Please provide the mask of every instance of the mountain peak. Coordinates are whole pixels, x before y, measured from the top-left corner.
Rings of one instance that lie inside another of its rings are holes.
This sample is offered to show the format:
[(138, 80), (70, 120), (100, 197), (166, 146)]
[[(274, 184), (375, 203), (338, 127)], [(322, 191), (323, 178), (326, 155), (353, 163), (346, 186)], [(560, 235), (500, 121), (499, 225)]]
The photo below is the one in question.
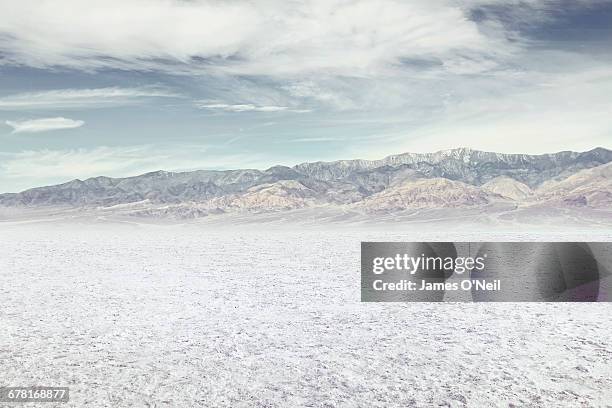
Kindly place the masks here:
[(474, 152), (481, 152), (483, 151), (476, 150), (469, 147), (459, 147), (457, 148), (447, 149), (436, 152), (445, 155), (455, 156), (458, 155), (460, 156), (472, 154)]
[(166, 177), (170, 176), (174, 174), (173, 172), (169, 172), (164, 170), (156, 170), (158, 171), (154, 171), (146, 173), (141, 176), (146, 177)]

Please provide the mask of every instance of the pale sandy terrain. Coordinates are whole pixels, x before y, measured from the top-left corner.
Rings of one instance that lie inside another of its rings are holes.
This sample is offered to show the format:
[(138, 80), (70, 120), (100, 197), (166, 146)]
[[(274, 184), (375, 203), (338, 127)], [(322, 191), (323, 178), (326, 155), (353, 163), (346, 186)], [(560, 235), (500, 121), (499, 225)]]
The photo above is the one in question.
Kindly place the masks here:
[[(550, 239), (552, 235), (517, 232), (493, 233), (429, 232), (424, 228), (396, 229), (390, 232), (346, 228), (333, 231), (318, 229), (281, 229), (229, 230), (218, 227), (181, 225), (0, 223), (0, 385), (58, 385), (71, 387), (71, 402), (61, 406), (124, 407), (134, 406), (203, 407), (278, 407), (545, 406), (609, 406), (612, 402), (612, 303), (583, 304), (467, 304), (377, 304), (360, 302), (359, 243), (368, 240), (473, 240)], [(555, 239), (612, 240), (611, 233), (581, 231), (554, 235)]]

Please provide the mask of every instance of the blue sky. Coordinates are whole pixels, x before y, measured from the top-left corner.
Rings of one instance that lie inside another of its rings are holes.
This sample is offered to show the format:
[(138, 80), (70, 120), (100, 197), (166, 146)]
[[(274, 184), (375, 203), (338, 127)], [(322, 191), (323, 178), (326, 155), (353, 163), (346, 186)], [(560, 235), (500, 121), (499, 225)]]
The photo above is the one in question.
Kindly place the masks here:
[(161, 169), (174, 171), (195, 169), (264, 168), (277, 164), (293, 165), (299, 162), (348, 158), (377, 158), (407, 151), (423, 152), (463, 146), (495, 151), (540, 153), (564, 150), (586, 150), (597, 146), (612, 147), (612, 24), (612, 1), (504, 1), (456, 0), (424, 1), (362, 0), (261, 1), (111, 0), (93, 3), (76, 0), (20, 1), (0, 0), (0, 192), (17, 191), (35, 186), (100, 175), (120, 177)]

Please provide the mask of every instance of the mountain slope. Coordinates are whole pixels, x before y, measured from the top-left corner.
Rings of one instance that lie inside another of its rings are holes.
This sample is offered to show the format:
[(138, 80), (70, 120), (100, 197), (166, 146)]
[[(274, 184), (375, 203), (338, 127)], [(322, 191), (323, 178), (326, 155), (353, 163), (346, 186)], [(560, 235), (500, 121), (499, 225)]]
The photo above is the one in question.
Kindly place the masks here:
[(221, 210), (243, 210), (260, 211), (287, 210), (306, 207), (315, 204), (318, 196), (317, 192), (295, 180), (283, 180), (273, 183), (258, 185), (250, 188), (245, 192), (241, 194), (234, 194), (220, 197), (216, 197), (208, 201), (207, 206)]
[(415, 181), (408, 181), (387, 189), (379, 193), (375, 194), (356, 204), (356, 208), (362, 208), (369, 212), (390, 212), (416, 208), (457, 208), (487, 205), (500, 197), (493, 194), (488, 194), (481, 189), (461, 182), (440, 178), (422, 179)]
[(555, 205), (574, 205), (605, 206), (611, 193), (606, 164), (612, 162), (612, 151), (600, 148), (585, 152), (564, 152), (542, 155), (500, 154), (462, 148), (423, 154), (406, 153), (372, 161), (362, 160), (348, 160), (299, 164), (293, 167), (277, 166), (264, 170), (249, 169), (220, 171), (167, 172), (158, 171), (125, 178), (96, 177), (85, 180), (75, 180), (58, 185), (31, 189), (15, 194), (0, 194), (0, 205), (8, 207), (100, 207), (109, 208), (136, 203), (144, 213), (167, 213), (175, 210), (195, 216), (212, 212), (255, 211), (278, 211), (325, 205), (346, 206), (372, 211), (389, 211), (410, 208), (455, 208), (480, 206), (499, 200), (513, 200), (517, 205), (535, 199)]
[(506, 176), (499, 176), (481, 186), (483, 190), (507, 198), (517, 201), (522, 201), (527, 199), (533, 195), (533, 190), (526, 185)]
[(612, 162), (595, 168), (583, 170), (561, 181), (551, 181), (543, 185), (538, 191), (540, 201), (544, 201), (550, 204), (561, 204), (569, 206), (587, 206), (595, 208), (612, 208)]

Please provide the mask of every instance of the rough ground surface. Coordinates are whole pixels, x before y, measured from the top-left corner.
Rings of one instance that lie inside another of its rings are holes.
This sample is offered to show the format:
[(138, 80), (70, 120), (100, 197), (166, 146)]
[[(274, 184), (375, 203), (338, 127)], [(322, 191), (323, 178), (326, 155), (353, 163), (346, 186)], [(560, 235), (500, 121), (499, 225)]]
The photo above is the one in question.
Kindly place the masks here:
[[(359, 242), (363, 240), (486, 240), (533, 239), (529, 234), (466, 235), (413, 232), (337, 231), (226, 231), (184, 226), (30, 225), (0, 224), (0, 385), (54, 385), (71, 387), (71, 402), (62, 406), (122, 407), (135, 406), (387, 407), (434, 406), (610, 406), (612, 399), (612, 304), (362, 304), (359, 300)], [(572, 240), (611, 240), (611, 235), (573, 234)]]

